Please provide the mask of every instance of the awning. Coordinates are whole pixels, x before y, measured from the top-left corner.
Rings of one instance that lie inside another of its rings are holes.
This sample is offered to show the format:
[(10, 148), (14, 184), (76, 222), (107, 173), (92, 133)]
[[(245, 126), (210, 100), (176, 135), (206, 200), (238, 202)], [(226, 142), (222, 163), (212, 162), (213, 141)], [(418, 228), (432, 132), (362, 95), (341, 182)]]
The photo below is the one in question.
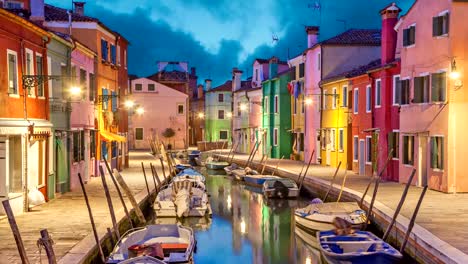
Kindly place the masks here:
[(126, 137), (122, 136), (106, 131), (100, 131), (100, 135), (102, 136), (104, 140), (109, 141), (115, 141), (122, 142), (126, 142)]

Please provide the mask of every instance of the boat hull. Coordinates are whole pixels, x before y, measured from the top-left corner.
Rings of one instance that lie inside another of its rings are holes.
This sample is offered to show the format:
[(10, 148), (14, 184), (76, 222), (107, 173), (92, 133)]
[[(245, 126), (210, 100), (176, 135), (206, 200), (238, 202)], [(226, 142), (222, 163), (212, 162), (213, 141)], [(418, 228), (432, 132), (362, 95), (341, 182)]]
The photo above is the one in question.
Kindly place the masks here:
[(226, 167), (230, 165), (226, 162), (212, 163), (207, 162), (206, 164), (205, 162), (205, 166), (207, 169), (216, 170), (222, 170)]
[(249, 184), (258, 186), (262, 186), (265, 181), (271, 179), (280, 178), (275, 176), (271, 176), (265, 175), (267, 176), (262, 177), (259, 175), (245, 175), (244, 177), (244, 181)]
[(299, 196), (299, 190), (297, 189), (289, 189), (287, 193), (284, 197), (278, 193), (278, 191), (274, 189), (265, 189), (264, 191), (263, 189), (264, 196), (268, 198), (294, 198)]

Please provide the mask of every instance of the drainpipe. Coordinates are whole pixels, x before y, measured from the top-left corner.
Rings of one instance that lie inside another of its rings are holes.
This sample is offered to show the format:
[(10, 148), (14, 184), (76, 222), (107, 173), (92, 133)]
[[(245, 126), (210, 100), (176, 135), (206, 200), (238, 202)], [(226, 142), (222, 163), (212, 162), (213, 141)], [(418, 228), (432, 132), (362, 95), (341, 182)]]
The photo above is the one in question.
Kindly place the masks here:
[[(72, 139), (71, 128), (71, 115), (72, 111), (71, 96), (67, 94), (66, 107), (66, 129), (67, 151), (67, 166), (68, 178), (69, 182), (68, 183), (68, 187), (67, 191), (70, 191), (71, 189), (72, 156), (72, 152), (71, 143)], [(72, 78), (73, 74), (71, 64), (72, 55), (72, 51), (76, 49), (76, 44), (70, 35), (70, 42), (72, 43), (73, 47), (67, 50), (67, 58), (66, 56), (67, 63), (67, 67), (69, 78), (68, 86), (71, 86), (76, 80)], [(69, 15), (69, 19), (71, 19), (71, 12)], [(70, 32), (71, 34), (71, 22), (70, 24)]]
[[(23, 205), (23, 211), (26, 212), (29, 210), (28, 191), (28, 161), (27, 163), (28, 158), (29, 132), (29, 126), (24, 138), (23, 163), (24, 174), (23, 177), (24, 181), (23, 182), (23, 198), (24, 196)], [(24, 119), (29, 122), (27, 118), (27, 89), (23, 89), (24, 84), (22, 80), (22, 85), (21, 89), (23, 90), (23, 107)], [(22, 71), (21, 73), (23, 76), (25, 67), (24, 62), (24, 40), (20, 39), (20, 57), (22, 68), (21, 66)]]

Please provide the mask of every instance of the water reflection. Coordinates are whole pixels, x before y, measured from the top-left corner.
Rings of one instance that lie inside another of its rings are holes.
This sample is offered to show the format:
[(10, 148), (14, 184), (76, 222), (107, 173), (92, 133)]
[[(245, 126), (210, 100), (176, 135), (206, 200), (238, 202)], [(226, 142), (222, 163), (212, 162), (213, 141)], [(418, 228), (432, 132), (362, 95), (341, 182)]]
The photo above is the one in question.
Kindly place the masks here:
[(295, 207), (305, 205), (306, 201), (300, 200), (264, 200), (260, 190), (231, 180), (229, 176), (217, 175), (209, 175), (217, 172), (202, 170), (207, 175), (207, 190), (209, 194), (213, 212), (213, 219), (203, 220), (184, 220), (184, 224), (194, 227), (197, 244), (197, 252), (194, 256), (195, 263), (259, 263), (270, 263), (274, 264), (285, 263), (296, 263), (305, 264), (320, 263), (320, 255), (312, 244), (316, 244), (314, 235), (295, 232), (293, 213)]

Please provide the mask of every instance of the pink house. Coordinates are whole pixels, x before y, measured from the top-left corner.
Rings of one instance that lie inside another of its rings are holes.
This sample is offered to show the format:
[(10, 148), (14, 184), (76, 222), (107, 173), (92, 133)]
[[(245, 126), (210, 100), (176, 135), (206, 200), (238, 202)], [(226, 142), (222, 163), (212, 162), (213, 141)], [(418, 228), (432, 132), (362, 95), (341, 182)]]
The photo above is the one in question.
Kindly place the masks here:
[[(158, 137), (165, 145), (166, 149), (181, 149), (185, 148), (187, 142), (187, 109), (188, 95), (175, 89), (146, 78), (140, 78), (131, 81), (131, 93), (128, 99), (134, 102), (135, 106), (133, 111), (129, 111), (129, 133), (128, 140), (130, 149), (151, 149), (148, 140), (149, 139)], [(164, 137), (163, 133), (167, 128), (171, 128), (175, 133), (173, 137), (168, 138)], [(137, 110), (141, 108), (145, 111)]]
[(468, 32), (466, 28), (466, 14), (468, 14), (468, 2), (459, 0), (416, 0), (406, 15), (402, 17), (396, 26), (398, 33), (398, 40), (397, 53), (401, 58), (401, 77), (402, 81), (400, 119), (400, 140), (401, 162), (399, 168), (401, 182), (407, 182), (411, 169), (416, 168), (417, 172), (414, 183), (420, 186), (428, 185), (432, 189), (444, 192), (468, 192), (468, 179), (466, 175), (468, 165), (466, 161), (468, 141), (466, 134), (468, 130), (468, 123), (465, 116), (468, 111), (468, 93), (463, 83), (468, 83), (468, 78), (464, 73), (467, 58), (466, 47), (468, 40)]
[[(96, 97), (96, 82), (94, 64), (96, 54), (78, 41), (73, 41), (75, 48), (72, 52), (71, 56), (72, 72), (72, 76), (76, 76), (75, 85), (71, 86), (77, 86), (81, 89), (81, 93), (77, 95), (73, 95), (71, 99), (71, 114), (70, 121), (72, 145), (70, 176), (70, 189), (73, 190), (79, 188), (79, 184), (78, 173), (80, 173), (86, 182), (90, 176), (96, 176), (96, 141), (95, 118), (95, 112), (94, 103), (97, 102)], [(83, 154), (79, 152), (84, 150)]]

